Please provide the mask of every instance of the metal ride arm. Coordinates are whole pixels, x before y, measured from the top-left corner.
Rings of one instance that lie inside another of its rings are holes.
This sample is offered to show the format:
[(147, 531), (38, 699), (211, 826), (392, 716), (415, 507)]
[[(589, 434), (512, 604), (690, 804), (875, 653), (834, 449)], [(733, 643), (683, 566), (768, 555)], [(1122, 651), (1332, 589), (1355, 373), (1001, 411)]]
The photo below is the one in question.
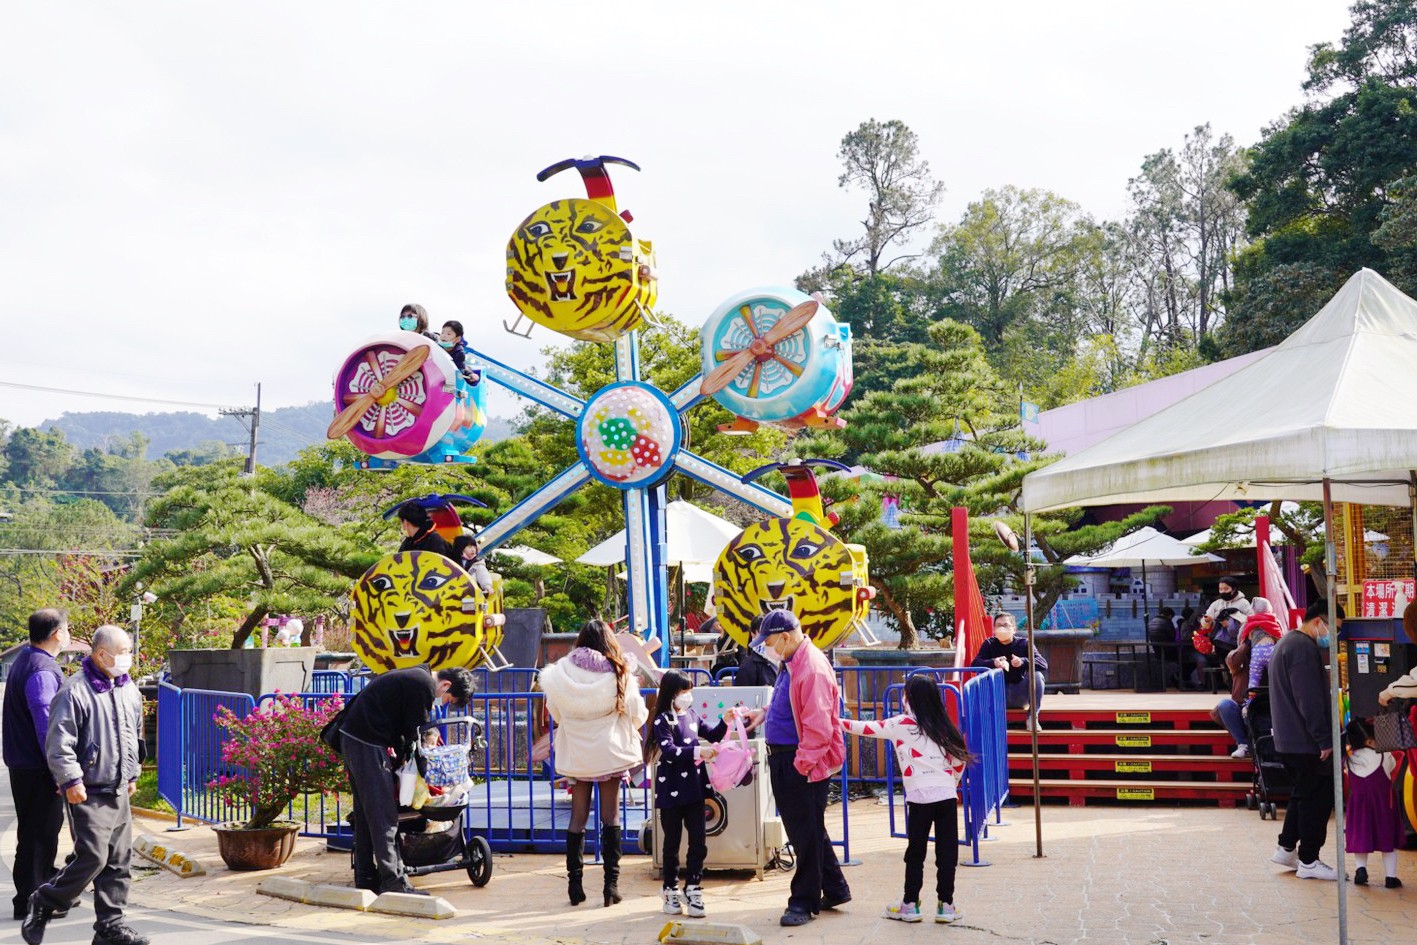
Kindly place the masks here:
[(489, 378), (495, 380), (512, 391), (531, 400), (564, 417), (574, 420), (579, 418), (584, 408), (584, 401), (569, 394), (552, 385), (528, 376), (469, 347), (466, 354), (469, 365), (482, 371), (484, 381)]
[(690, 409), (706, 399), (700, 390), (704, 376), (700, 373), (693, 376), (670, 395), (669, 400), (678, 411), (682, 413)]
[(686, 449), (679, 454), (677, 464), (678, 471), (717, 490), (745, 502), (774, 517), (791, 517), (793, 511), (791, 503), (779, 494), (755, 483), (743, 483), (736, 474)]
[(479, 544), (484, 554), (507, 541), (518, 532), (591, 480), (590, 475), (579, 461), (563, 471), (535, 492), (489, 524), (478, 533)]

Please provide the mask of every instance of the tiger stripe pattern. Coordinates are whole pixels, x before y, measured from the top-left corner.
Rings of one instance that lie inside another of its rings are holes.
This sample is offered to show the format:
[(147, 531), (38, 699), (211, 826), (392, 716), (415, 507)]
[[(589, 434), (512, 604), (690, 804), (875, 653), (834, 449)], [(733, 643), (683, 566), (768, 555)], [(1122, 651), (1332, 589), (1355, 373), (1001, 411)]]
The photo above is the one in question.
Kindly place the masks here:
[[(434, 669), (473, 666), (481, 659), (484, 603), (479, 587), (460, 566), (439, 554), (418, 551), (386, 555), (370, 567), (351, 590), (351, 635), (355, 652), (374, 673), (426, 663)], [(472, 600), (471, 612), (464, 613), (464, 600)]]

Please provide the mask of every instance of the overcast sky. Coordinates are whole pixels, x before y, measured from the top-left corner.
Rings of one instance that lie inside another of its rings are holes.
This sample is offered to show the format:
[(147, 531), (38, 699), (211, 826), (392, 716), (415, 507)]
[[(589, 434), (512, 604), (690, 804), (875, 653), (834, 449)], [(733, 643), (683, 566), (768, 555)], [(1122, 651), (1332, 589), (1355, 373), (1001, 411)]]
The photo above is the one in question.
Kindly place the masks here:
[[(698, 325), (722, 298), (755, 284), (787, 284), (837, 238), (858, 233), (864, 198), (836, 188), (838, 141), (865, 118), (901, 119), (918, 133), (924, 155), (947, 188), (938, 219), (953, 220), (989, 186), (1051, 188), (1102, 219), (1126, 212), (1125, 185), (1147, 153), (1179, 144), (1203, 121), (1247, 144), (1300, 99), (1308, 45), (1341, 36), (1349, 0), (936, 2), (496, 3), (369, 3), (331, 2), (5, 4), (0, 22), (0, 381), (207, 403), (248, 405), (260, 380), (267, 408), (327, 399), (331, 371), (370, 332), (392, 329), (401, 303), (421, 301), (435, 320), (462, 319), (474, 348), (523, 367), (559, 337), (539, 326), (528, 341), (501, 330), (517, 313), (502, 289), (505, 239), (527, 213), (554, 197), (584, 195), (574, 173), (538, 185), (534, 172), (562, 158), (606, 153), (636, 160), (644, 171), (613, 170), (617, 196), (658, 252), (661, 308)], [(0, 388), (0, 418), (31, 425), (68, 411), (179, 409)], [(498, 393), (491, 412), (512, 417), (520, 402)]]

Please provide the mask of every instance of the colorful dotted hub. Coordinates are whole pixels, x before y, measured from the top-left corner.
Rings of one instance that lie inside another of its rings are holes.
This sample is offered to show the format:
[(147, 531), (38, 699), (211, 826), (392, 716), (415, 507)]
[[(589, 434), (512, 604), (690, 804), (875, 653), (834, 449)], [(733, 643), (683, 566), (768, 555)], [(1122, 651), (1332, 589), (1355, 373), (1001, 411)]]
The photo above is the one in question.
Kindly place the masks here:
[(660, 393), (647, 385), (628, 383), (603, 389), (587, 403), (578, 428), (578, 448), (593, 474), (601, 481), (620, 488), (633, 488), (651, 483), (667, 473), (679, 446), (681, 431), (678, 415)]

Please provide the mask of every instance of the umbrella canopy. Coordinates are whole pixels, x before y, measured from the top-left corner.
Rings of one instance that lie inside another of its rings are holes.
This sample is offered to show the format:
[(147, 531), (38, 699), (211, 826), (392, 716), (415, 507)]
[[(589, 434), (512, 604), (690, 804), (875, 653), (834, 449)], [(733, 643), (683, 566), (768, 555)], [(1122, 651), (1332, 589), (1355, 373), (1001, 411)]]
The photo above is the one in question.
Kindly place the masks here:
[(1332, 479), (1335, 501), (1408, 506), (1408, 487), (1417, 459), (1417, 370), (1417, 304), (1373, 271), (1365, 269), (1354, 275), (1323, 309), (1266, 356), (1214, 384), (1091, 447), (1024, 477), (1021, 505), (1029, 513), (1072, 506), (1151, 501), (1321, 499), (1321, 480)]
[(532, 566), (548, 566), (561, 563), (562, 559), (557, 557), (526, 546), (500, 546), (492, 550), (492, 555), (504, 555), (518, 559), (524, 564)]
[(1143, 527), (1118, 539), (1110, 550), (1091, 555), (1075, 555), (1064, 560), (1065, 565), (1111, 568), (1182, 566), (1201, 563), (1223, 561), (1220, 557), (1208, 554), (1194, 554), (1193, 549), (1174, 538), (1149, 527)]
[[(743, 529), (684, 500), (677, 500), (666, 506), (666, 564), (714, 564), (723, 548)], [(604, 567), (624, 562), (626, 555), (626, 532), (622, 530), (615, 535), (594, 547), (575, 560), (579, 563)]]

